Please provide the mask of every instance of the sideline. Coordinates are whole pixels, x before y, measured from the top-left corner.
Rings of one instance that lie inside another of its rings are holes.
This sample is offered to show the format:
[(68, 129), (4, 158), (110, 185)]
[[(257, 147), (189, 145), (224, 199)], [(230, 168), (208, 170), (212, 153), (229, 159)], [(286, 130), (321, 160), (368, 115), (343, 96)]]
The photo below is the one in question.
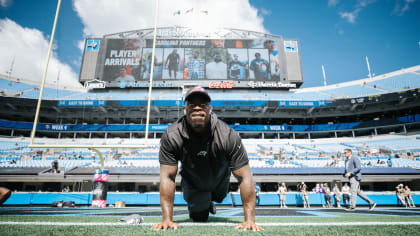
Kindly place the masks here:
[[(380, 225), (420, 225), (420, 221), (414, 221), (412, 222), (339, 222), (303, 223), (256, 223), (260, 226), (357, 226)], [(21, 222), (8, 221), (4, 222), (0, 222), (0, 225), (37, 225), (60, 226), (151, 226), (157, 223), (143, 223), (136, 225), (132, 224), (120, 223), (112, 223), (90, 222)], [(235, 226), (239, 223), (179, 223), (178, 226)]]

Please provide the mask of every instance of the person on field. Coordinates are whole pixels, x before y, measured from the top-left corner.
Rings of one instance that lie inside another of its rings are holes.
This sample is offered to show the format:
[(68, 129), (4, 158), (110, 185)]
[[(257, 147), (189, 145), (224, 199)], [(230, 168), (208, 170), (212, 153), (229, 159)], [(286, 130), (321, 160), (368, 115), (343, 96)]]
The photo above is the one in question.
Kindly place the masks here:
[[(410, 207), (416, 207), (412, 198), (411, 189), (407, 186), (409, 185), (405, 185), (404, 190), (405, 190), (404, 193), (405, 198), (407, 202)], [(410, 203), (411, 200), (411, 205)]]
[(301, 193), (301, 195), (303, 203), (304, 208), (310, 208), (310, 205), (308, 195), (307, 186), (304, 182), (300, 182), (302, 183), (298, 185), (298, 188)]
[(350, 204), (350, 188), (346, 182), (342, 188), (343, 202), (348, 207)]
[(280, 207), (282, 208), (284, 208), (282, 207), (287, 208), (286, 203), (285, 205), (286, 199), (286, 195), (287, 189), (285, 185), (285, 183), (281, 183), (283, 184), (279, 185), (278, 189), (278, 193), (280, 197)]
[(351, 196), (352, 194), (350, 207), (345, 209), (347, 211), (355, 211), (356, 207), (356, 204), (357, 196), (359, 196), (363, 199), (369, 203), (369, 211), (373, 211), (376, 206), (376, 204), (363, 193), (360, 188), (360, 183), (362, 179), (361, 168), (361, 164), (360, 159), (356, 156), (352, 156), (352, 152), (351, 149), (345, 149), (344, 154), (346, 158), (345, 165), (345, 177), (348, 177), (350, 182)]
[(403, 186), (403, 184), (399, 184), (396, 188), (396, 196), (397, 194), (398, 199), (401, 203), (402, 204), (407, 208), (408, 208), (408, 206), (405, 200), (406, 200), (405, 197), (405, 190)]
[(259, 206), (260, 204), (260, 193), (261, 189), (259, 185), (256, 183), (254, 183), (254, 187), (256, 198), (256, 205)]
[(333, 207), (331, 199), (331, 193), (330, 188), (329, 188), (327, 183), (325, 183), (324, 186), (324, 190), (326, 205), (327, 208), (329, 208)]
[(211, 99), (207, 92), (202, 87), (196, 87), (189, 90), (185, 96), (185, 115), (166, 129), (161, 139), (159, 155), (160, 169), (160, 200), (162, 211), (162, 222), (152, 226), (152, 230), (158, 230), (172, 228), (177, 230), (178, 226), (173, 220), (173, 211), (175, 187), (175, 180), (178, 170), (178, 163), (181, 162), (181, 183), (184, 199), (187, 203), (190, 218), (195, 222), (203, 222), (208, 221), (209, 213), (216, 214), (216, 209), (213, 201), (221, 203), (228, 193), (231, 173), (237, 178), (244, 210), (244, 221), (235, 227), (240, 229), (259, 231), (264, 229), (255, 224), (255, 194), (252, 176), (246, 151), (239, 135), (234, 130), (221, 120), (212, 112)]
[(335, 184), (333, 190), (334, 195), (336, 202), (337, 207), (340, 208), (341, 208), (341, 193), (339, 188), (337, 184)]

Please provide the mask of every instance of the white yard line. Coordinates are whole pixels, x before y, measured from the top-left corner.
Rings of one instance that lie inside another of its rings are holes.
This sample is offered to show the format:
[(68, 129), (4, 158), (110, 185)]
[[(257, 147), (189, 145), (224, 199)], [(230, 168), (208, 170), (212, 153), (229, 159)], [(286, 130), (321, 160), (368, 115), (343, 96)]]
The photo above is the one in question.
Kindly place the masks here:
[[(420, 225), (420, 221), (418, 222), (339, 222), (303, 223), (257, 223), (258, 225), (263, 226), (357, 226), (380, 225)], [(151, 226), (156, 223), (143, 223), (139, 225), (131, 225), (124, 223), (112, 223), (108, 222), (104, 223), (98, 222), (40, 222), (21, 222), (7, 221), (5, 222), (0, 222), (0, 225), (37, 225), (60, 226), (140, 226), (142, 225), (147, 226)], [(178, 226), (235, 226), (239, 223), (179, 223)]]

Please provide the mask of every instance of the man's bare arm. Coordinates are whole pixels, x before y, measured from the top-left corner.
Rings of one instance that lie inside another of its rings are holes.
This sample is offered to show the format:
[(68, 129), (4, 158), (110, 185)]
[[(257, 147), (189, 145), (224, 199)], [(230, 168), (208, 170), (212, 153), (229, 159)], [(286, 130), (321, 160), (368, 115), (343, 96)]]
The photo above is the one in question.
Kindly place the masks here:
[(235, 227), (237, 228), (241, 228), (245, 230), (249, 229), (254, 231), (258, 231), (263, 230), (263, 228), (255, 224), (255, 193), (253, 184), (251, 171), (249, 165), (246, 165), (234, 171), (233, 172), (234, 176), (238, 179), (241, 197), (243, 205), (244, 211), (244, 222)]
[(0, 187), (0, 205), (1, 205), (10, 197), (11, 193), (12, 192), (8, 189), (3, 187)]
[(162, 165), (160, 167), (160, 200), (162, 211), (162, 223), (153, 225), (151, 229), (157, 230), (171, 228), (177, 229), (178, 225), (173, 222), (173, 209), (175, 189), (175, 179), (177, 172), (178, 166)]

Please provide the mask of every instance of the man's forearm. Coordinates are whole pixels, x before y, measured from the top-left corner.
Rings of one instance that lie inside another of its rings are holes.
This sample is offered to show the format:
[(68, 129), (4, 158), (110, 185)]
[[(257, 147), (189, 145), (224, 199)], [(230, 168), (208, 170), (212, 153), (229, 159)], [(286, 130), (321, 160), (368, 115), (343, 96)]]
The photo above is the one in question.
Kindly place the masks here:
[(170, 179), (168, 179), (160, 182), (160, 200), (162, 212), (162, 220), (165, 221), (172, 221), (173, 217), (173, 208), (174, 198), (175, 182)]
[(255, 222), (255, 192), (253, 188), (253, 185), (252, 180), (243, 180), (240, 186), (241, 199), (242, 199), (244, 211), (244, 217), (245, 221)]

